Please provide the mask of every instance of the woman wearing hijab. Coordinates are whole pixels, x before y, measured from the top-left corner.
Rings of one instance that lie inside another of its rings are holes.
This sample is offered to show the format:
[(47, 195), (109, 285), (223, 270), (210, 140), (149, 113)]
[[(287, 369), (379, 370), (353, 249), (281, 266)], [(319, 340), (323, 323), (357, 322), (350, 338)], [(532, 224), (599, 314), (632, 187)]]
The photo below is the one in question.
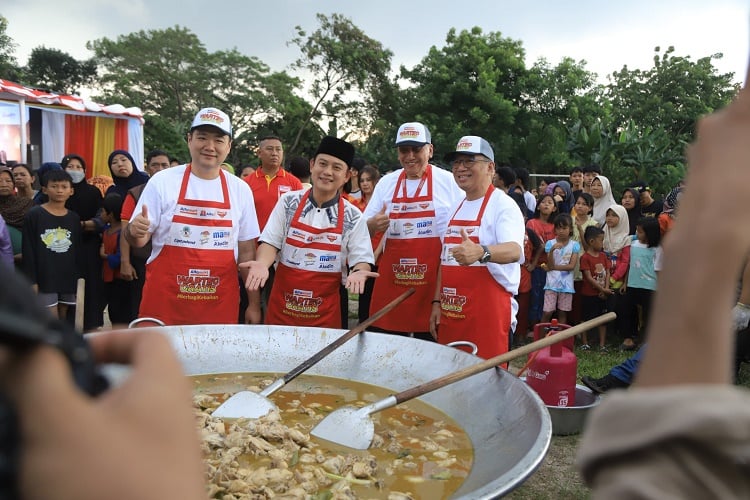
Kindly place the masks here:
[(33, 201), (27, 198), (17, 196), (15, 192), (15, 185), (11, 169), (4, 167), (0, 167), (0, 214), (6, 222), (11, 238), (13, 253), (17, 257), (21, 252), (21, 231), (26, 213), (33, 205)]
[[(615, 293), (608, 297), (607, 310), (617, 312), (616, 327), (621, 334), (627, 335), (627, 322), (624, 315), (625, 307), (624, 293), (626, 289), (623, 285), (627, 277), (630, 261), (630, 245), (632, 237), (628, 234), (629, 228), (629, 222), (626, 209), (621, 205), (614, 203), (605, 210), (604, 239), (603, 249), (610, 262), (610, 287)], [(625, 337), (620, 350), (632, 350), (636, 347), (632, 338)], [(591, 181), (593, 189), (595, 181)]]
[(599, 175), (592, 179), (590, 193), (594, 198), (593, 218), (597, 221), (598, 225), (603, 228), (605, 221), (606, 213), (610, 206), (617, 204), (612, 194), (610, 183), (607, 177)]
[(576, 215), (572, 213), (575, 202), (571, 186), (569, 182), (562, 180), (563, 181), (558, 181), (553, 189), (553, 195), (558, 207), (558, 213), (564, 213)]
[(103, 305), (102, 300), (104, 287), (102, 277), (99, 249), (101, 242), (102, 222), (97, 216), (102, 204), (103, 199), (100, 190), (86, 181), (86, 164), (83, 158), (76, 154), (68, 154), (61, 160), (61, 167), (72, 177), (74, 193), (66, 202), (66, 207), (80, 217), (82, 230), (81, 243), (81, 264), (80, 275), (85, 281), (84, 319), (83, 324), (84, 331), (89, 331), (103, 326)]
[(115, 193), (119, 194), (124, 201), (129, 189), (138, 186), (147, 182), (149, 178), (147, 174), (138, 170), (135, 163), (130, 153), (124, 150), (115, 150), (108, 156), (108, 165), (112, 174), (114, 184), (108, 188), (106, 194)]
[(637, 222), (642, 216), (640, 202), (639, 203), (640, 195), (638, 189), (634, 188), (627, 188), (622, 192), (621, 204), (627, 211), (629, 222), (629, 235), (635, 235)]

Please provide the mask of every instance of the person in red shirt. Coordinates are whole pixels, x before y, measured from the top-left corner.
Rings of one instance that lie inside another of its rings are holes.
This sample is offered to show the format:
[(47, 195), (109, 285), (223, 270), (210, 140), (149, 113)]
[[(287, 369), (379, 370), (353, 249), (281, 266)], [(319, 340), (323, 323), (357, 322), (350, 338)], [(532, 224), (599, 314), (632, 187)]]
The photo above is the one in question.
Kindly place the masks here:
[[(596, 226), (590, 226), (586, 228), (583, 238), (587, 241), (587, 251), (581, 256), (580, 267), (583, 277), (583, 282), (581, 287), (582, 315), (583, 321), (589, 320), (606, 312), (607, 306), (607, 296), (614, 294), (609, 285), (609, 260), (603, 249), (604, 231)], [(606, 325), (599, 325), (598, 330), (600, 350), (604, 350), (606, 345)], [(582, 349), (590, 349), (587, 332), (583, 332), (582, 337)]]
[[(252, 191), (259, 227), (262, 233), (279, 198), (285, 193), (304, 189), (301, 181), (294, 175), (282, 167), (284, 155), (283, 145), (280, 138), (276, 136), (266, 136), (260, 139), (258, 154), (260, 164), (256, 171), (245, 178)], [(271, 266), (268, 280), (261, 290), (261, 303), (264, 315), (275, 273), (275, 267)], [(242, 315), (247, 303), (246, 292), (244, 286), (240, 286), (240, 315)]]
[(295, 176), (282, 167), (284, 150), (280, 138), (275, 136), (265, 136), (260, 141), (258, 152), (260, 164), (254, 173), (247, 176), (245, 180), (251, 188), (255, 202), (256, 212), (260, 229), (262, 232), (275, 205), (281, 195), (290, 191), (299, 190), (303, 188), (301, 181)]

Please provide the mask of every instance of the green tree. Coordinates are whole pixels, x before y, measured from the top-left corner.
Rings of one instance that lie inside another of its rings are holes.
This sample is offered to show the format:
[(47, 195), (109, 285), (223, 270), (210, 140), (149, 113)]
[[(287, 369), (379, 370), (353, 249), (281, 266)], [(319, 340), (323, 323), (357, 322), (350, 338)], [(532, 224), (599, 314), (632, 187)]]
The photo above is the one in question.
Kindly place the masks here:
[(187, 29), (178, 26), (162, 30), (141, 31), (119, 36), (117, 40), (104, 38), (87, 43), (87, 48), (95, 53), (94, 58), (101, 71), (100, 88), (105, 99), (122, 103), (127, 106), (137, 106), (144, 110), (169, 119), (174, 123), (188, 123), (192, 116), (207, 100), (207, 76), (205, 70), (209, 55), (197, 36)]
[(519, 129), (527, 132), (516, 141), (517, 148), (514, 153), (514, 162), (525, 163), (534, 171), (541, 168), (546, 173), (567, 173), (570, 166), (579, 162), (568, 153), (568, 129), (579, 123), (593, 124), (606, 119), (609, 108), (601, 98), (602, 90), (596, 83), (596, 75), (585, 68), (585, 61), (577, 62), (570, 58), (563, 58), (559, 64), (553, 67), (542, 57), (530, 69), (524, 83), (524, 89), (520, 112), (516, 121)]
[[(121, 36), (115, 41), (105, 38), (87, 43), (87, 47), (94, 51), (96, 60), (103, 71), (100, 81), (104, 96), (130, 106), (139, 106), (151, 119), (146, 122), (146, 137), (157, 147), (177, 147), (176, 136), (184, 136), (195, 113), (202, 107), (215, 106), (225, 111), (231, 118), (234, 130), (233, 147), (229, 161), (234, 164), (246, 162), (252, 157), (259, 129), (258, 124), (263, 124), (270, 120), (281, 120), (288, 110), (285, 106), (293, 101), (299, 107), (294, 91), (299, 87), (299, 80), (282, 73), (271, 73), (268, 66), (256, 58), (243, 55), (235, 49), (210, 53), (196, 35), (187, 29), (178, 26), (164, 30), (142, 31)], [(152, 124), (155, 130), (147, 130)]]
[(15, 50), (16, 44), (11, 37), (7, 34), (8, 20), (4, 16), (0, 15), (0, 78), (15, 81), (20, 81), (22, 73), (18, 66), (15, 56)]
[(388, 75), (390, 71), (392, 52), (384, 48), (381, 43), (369, 37), (349, 19), (339, 14), (332, 14), (329, 18), (322, 14), (316, 14), (320, 27), (309, 35), (299, 26), (295, 27), (298, 35), (288, 43), (299, 47), (302, 56), (293, 64), (294, 68), (312, 76), (309, 90), (315, 101), (306, 119), (299, 124), (297, 134), (289, 149), (292, 154), (296, 151), (303, 133), (319, 114), (329, 120), (329, 132), (338, 132), (339, 128), (350, 131), (355, 130), (366, 133), (373, 120), (373, 113), (378, 105), (376, 99), (380, 87), (388, 84)]
[(515, 127), (527, 72), (524, 61), (525, 52), (520, 41), (504, 38), (500, 32), (483, 33), (481, 28), (475, 27), (458, 33), (453, 29), (449, 30), (444, 48), (431, 47), (428, 54), (412, 70), (401, 67), (401, 76), (407, 83), (399, 121), (421, 121), (431, 129), (438, 159), (451, 149), (462, 135), (473, 134), (485, 136), (493, 145), (497, 162), (511, 159), (517, 133)]
[(674, 47), (670, 46), (663, 54), (659, 46), (655, 48), (653, 68), (632, 70), (625, 66), (619, 71), (612, 73), (606, 94), (612, 105), (613, 123), (616, 127), (622, 127), (630, 120), (643, 127), (666, 130), (677, 141), (691, 141), (697, 119), (727, 104), (739, 88), (732, 73), (719, 73), (713, 62), (722, 58), (722, 54), (716, 54), (693, 61), (689, 56), (676, 56)]
[(69, 54), (57, 49), (41, 46), (33, 49), (31, 53), (25, 69), (24, 83), (34, 87), (47, 89), (55, 92), (67, 94), (78, 94), (82, 86), (90, 85), (95, 81), (97, 74), (96, 64), (93, 60), (83, 61), (78, 61)]

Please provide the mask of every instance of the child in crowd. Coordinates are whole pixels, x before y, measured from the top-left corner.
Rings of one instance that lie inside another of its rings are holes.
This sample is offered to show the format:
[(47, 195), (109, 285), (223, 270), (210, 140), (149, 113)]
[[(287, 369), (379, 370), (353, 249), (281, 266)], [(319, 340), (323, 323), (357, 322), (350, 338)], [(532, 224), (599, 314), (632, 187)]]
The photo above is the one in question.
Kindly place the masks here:
[(634, 335), (638, 329), (638, 325), (633, 323), (634, 318), (639, 318), (636, 309), (640, 305), (643, 327), (648, 324), (652, 296), (657, 287), (657, 272), (661, 270), (662, 264), (662, 256), (660, 227), (657, 219), (652, 217), (644, 217), (638, 220), (636, 227), (636, 233), (630, 246), (630, 262), (626, 281), (620, 289), (625, 291), (625, 299), (623, 319), (624, 329), (626, 335), (624, 344), (635, 344)]
[(599, 175), (592, 179), (590, 193), (594, 199), (593, 213), (593, 217), (598, 223), (601, 228), (605, 225), (606, 211), (612, 205), (617, 203), (612, 194), (610, 182), (606, 176)]
[[(605, 235), (603, 248), (610, 262), (610, 286), (615, 293), (609, 297), (607, 310), (616, 312), (618, 317), (614, 326), (621, 334), (626, 335), (624, 317), (623, 319), (624, 292), (621, 288), (626, 278), (630, 260), (630, 247), (629, 222), (626, 209), (622, 206), (617, 204), (613, 204), (606, 210), (604, 231)], [(635, 343), (625, 341), (621, 347), (624, 350), (635, 350)]]
[(571, 238), (573, 225), (572, 217), (566, 213), (560, 213), (555, 217), (554, 222), (555, 239), (546, 242), (544, 250), (547, 254), (547, 272), (544, 296), (544, 304), (542, 322), (548, 323), (557, 309), (558, 319), (561, 323), (566, 323), (567, 313), (571, 310), (574, 291), (573, 282), (573, 272), (578, 262), (580, 250), (580, 244)]
[(581, 192), (576, 198), (573, 208), (573, 239), (579, 243), (581, 247), (579, 258), (579, 264), (574, 271), (574, 287), (575, 291), (572, 309), (568, 319), (570, 325), (575, 325), (581, 321), (581, 304), (580, 293), (583, 280), (581, 272), (579, 268), (580, 264), (580, 257), (582, 257), (587, 247), (587, 243), (584, 236), (586, 228), (598, 225), (591, 215), (593, 210), (594, 200), (590, 194)]
[(121, 256), (120, 252), (121, 220), (121, 211), (123, 203), (122, 197), (116, 193), (110, 193), (104, 199), (101, 219), (106, 224), (103, 234), (103, 241), (100, 248), (100, 256), (103, 260), (102, 267), (106, 304), (110, 321), (113, 325), (120, 324), (127, 324), (133, 319), (131, 313), (133, 307), (131, 303), (132, 298), (130, 282), (124, 280), (120, 275)]
[[(603, 251), (604, 239), (604, 231), (595, 225), (585, 228), (584, 239), (588, 245), (586, 251), (581, 258), (580, 267), (583, 277), (583, 281), (581, 289), (582, 319), (586, 321), (595, 318), (608, 310), (606, 306), (607, 298), (614, 293), (609, 287), (609, 260)], [(600, 325), (598, 329), (599, 337), (599, 351), (606, 351), (606, 325)], [(590, 349), (587, 332), (583, 332), (582, 337), (582, 349), (586, 350)]]
[[(521, 272), (518, 293), (515, 297), (518, 307), (517, 321), (516, 330), (514, 336), (514, 343), (518, 344), (522, 344), (529, 331), (529, 317), (528, 313), (532, 283), (531, 274), (527, 268), (527, 264), (519, 264)], [(531, 261), (536, 250), (543, 246), (541, 240), (531, 228), (527, 227), (524, 236), (524, 244), (523, 248), (524, 262), (527, 263)], [(526, 222), (528, 213), (523, 194), (516, 192), (510, 192), (509, 196), (514, 199)]]
[(629, 234), (634, 236), (636, 229), (636, 223), (641, 217), (641, 210), (639, 198), (640, 194), (636, 188), (627, 188), (622, 192), (621, 204), (627, 211), (629, 222)]
[(31, 208), (24, 219), (22, 247), (24, 269), (42, 303), (56, 318), (66, 318), (69, 306), (75, 306), (80, 253), (81, 223), (79, 216), (65, 207), (65, 203), (73, 193), (72, 178), (66, 171), (59, 169), (48, 171), (44, 178), (42, 192), (48, 201)]
[[(532, 259), (524, 264), (531, 275), (531, 290), (529, 312), (529, 324), (531, 328), (541, 320), (543, 307), (544, 288), (546, 280), (546, 271), (547, 255), (544, 251), (544, 245), (539, 245), (539, 248), (535, 251)], [(539, 200), (534, 213), (534, 217), (527, 222), (527, 227), (535, 232), (540, 241), (545, 242), (555, 238), (555, 230), (552, 222), (557, 212), (557, 208), (553, 195), (543, 195)]]

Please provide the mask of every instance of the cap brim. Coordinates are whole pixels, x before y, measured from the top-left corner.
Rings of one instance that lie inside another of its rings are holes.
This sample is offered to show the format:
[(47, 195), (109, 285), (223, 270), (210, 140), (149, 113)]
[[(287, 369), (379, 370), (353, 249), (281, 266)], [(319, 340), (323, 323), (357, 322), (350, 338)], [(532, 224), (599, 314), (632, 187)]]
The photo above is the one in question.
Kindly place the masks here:
[(443, 158), (443, 161), (448, 162), (449, 162), (456, 158), (456, 156), (460, 155), (469, 156), (473, 156), (473, 153), (455, 152), (449, 152), (451, 153), (447, 153)]
[(224, 135), (231, 137), (232, 135), (225, 130), (217, 126), (208, 124), (202, 124), (191, 128), (190, 131), (191, 132), (194, 130), (201, 128), (209, 128), (214, 129), (218, 131)]
[(396, 142), (395, 147), (404, 146), (421, 146), (429, 144), (428, 142), (410, 141), (403, 141), (398, 143), (397, 144)]

